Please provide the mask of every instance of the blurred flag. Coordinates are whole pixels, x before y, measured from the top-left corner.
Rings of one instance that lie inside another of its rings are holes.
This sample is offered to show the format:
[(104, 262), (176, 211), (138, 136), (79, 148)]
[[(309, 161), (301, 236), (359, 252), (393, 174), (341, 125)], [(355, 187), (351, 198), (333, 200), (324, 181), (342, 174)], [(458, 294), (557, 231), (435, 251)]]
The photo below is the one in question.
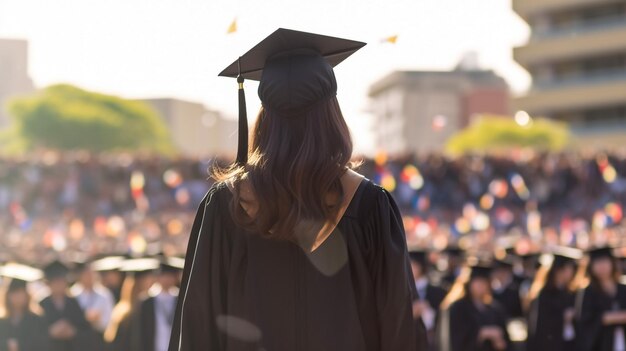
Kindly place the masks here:
[(382, 40), (382, 43), (388, 43), (395, 44), (397, 42), (398, 36), (399, 35), (393, 35), (388, 37), (387, 37)]
[(231, 34), (236, 32), (237, 30), (237, 18), (234, 18), (230, 25), (229, 26), (227, 30), (227, 34)]

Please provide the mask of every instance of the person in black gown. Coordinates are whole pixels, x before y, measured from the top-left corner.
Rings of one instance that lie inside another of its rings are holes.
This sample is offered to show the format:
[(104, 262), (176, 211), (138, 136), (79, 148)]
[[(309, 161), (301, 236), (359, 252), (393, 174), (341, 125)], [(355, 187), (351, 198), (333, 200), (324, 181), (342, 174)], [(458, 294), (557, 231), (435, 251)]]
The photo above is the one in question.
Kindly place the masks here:
[(490, 285), (490, 278), (491, 268), (485, 265), (476, 265), (461, 273), (442, 305), (442, 316), (439, 328), (440, 342), (440, 351), (502, 351), (509, 350), (511, 345), (506, 326), (506, 315), (504, 310), (492, 297)]
[(170, 257), (164, 257), (161, 262), (155, 285), (149, 294), (142, 299), (137, 310), (133, 315), (132, 336), (137, 340), (133, 340), (134, 350), (141, 351), (167, 351), (169, 345), (169, 341), (175, 310), (178, 293), (179, 274), (183, 267), (178, 265), (175, 260)]
[(107, 351), (136, 351), (140, 350), (142, 341), (140, 334), (141, 328), (140, 321), (136, 317), (139, 313), (139, 305), (155, 282), (154, 272), (159, 266), (159, 261), (154, 258), (145, 257), (143, 258), (132, 258), (124, 260), (119, 266), (119, 270), (124, 273), (125, 278), (122, 286), (120, 302), (117, 303), (113, 310), (111, 321), (104, 334), (104, 338), (107, 343)]
[(426, 329), (429, 341), (429, 345), (430, 349), (434, 349), (435, 345), (435, 331), (438, 319), (438, 312), (441, 304), (446, 294), (445, 290), (430, 283), (428, 275), (428, 257), (426, 251), (418, 250), (411, 250), (409, 254), (411, 261), (411, 266), (417, 290), (418, 296), (413, 303), (413, 314), (414, 318), (421, 318)]
[(43, 310), (49, 336), (51, 340), (50, 347), (50, 351), (79, 351), (88, 350), (93, 340), (89, 322), (85, 319), (83, 310), (80, 307), (76, 299), (68, 295), (68, 277), (69, 269), (57, 259), (44, 268), (46, 281), (51, 294), (39, 302)]
[(552, 255), (551, 262), (544, 264), (538, 271), (529, 293), (528, 332), (527, 350), (538, 350), (563, 351), (576, 350), (576, 336), (574, 323), (575, 309), (575, 294), (572, 284), (576, 271), (576, 254), (556, 253)]
[(31, 298), (27, 290), (27, 281), (25, 276), (19, 278), (14, 276), (8, 285), (6, 292), (4, 303), (5, 315), (0, 318), (0, 351), (47, 351), (49, 342), (46, 324), (42, 317), (31, 310), (30, 306)]
[(449, 291), (452, 287), (456, 280), (461, 269), (463, 262), (463, 257), (464, 251), (459, 247), (455, 245), (450, 245), (443, 251), (446, 257), (447, 267), (445, 272), (441, 279), (441, 286), (444, 290)]
[(626, 286), (619, 283), (619, 269), (611, 248), (607, 247), (590, 250), (587, 271), (590, 282), (588, 286), (580, 292), (577, 316), (579, 327), (577, 332), (578, 338), (577, 343), (580, 347), (580, 351), (619, 351), (626, 350)]
[(507, 257), (500, 260), (496, 260), (494, 263), (492, 278), (493, 297), (504, 309), (510, 319), (522, 317), (522, 306), (520, 296), (519, 286), (514, 275), (514, 262), (512, 257)]
[[(229, 167), (213, 170), (212, 175), (216, 181), (200, 204), (191, 231), (169, 351), (205, 350), (342, 351), (424, 350), (426, 341), (421, 321), (412, 319), (412, 302), (417, 294), (411, 271), (402, 217), (394, 199), (388, 191), (357, 173), (351, 168), (352, 148), (351, 138), (336, 97), (337, 87), (333, 67), (366, 43), (285, 29), (278, 29), (222, 72), (223, 76), (238, 77), (240, 110), (239, 150), (236, 162)], [(258, 92), (262, 104), (249, 147), (243, 88), (243, 79), (260, 80)]]

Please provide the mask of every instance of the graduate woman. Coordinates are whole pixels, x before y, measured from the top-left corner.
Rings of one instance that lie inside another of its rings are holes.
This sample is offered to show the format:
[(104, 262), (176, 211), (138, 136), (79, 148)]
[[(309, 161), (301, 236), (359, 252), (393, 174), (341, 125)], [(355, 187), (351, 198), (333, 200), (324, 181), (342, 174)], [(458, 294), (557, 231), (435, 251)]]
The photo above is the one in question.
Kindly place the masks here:
[(589, 284), (579, 295), (577, 316), (579, 323), (577, 343), (580, 347), (580, 351), (626, 351), (626, 287), (618, 282), (619, 276), (619, 270), (611, 248), (604, 247), (590, 251), (587, 272)]
[[(231, 167), (212, 171), (216, 182), (200, 205), (191, 232), (169, 350), (253, 350), (294, 351), (421, 350), (426, 338), (412, 317), (412, 301), (416, 294), (410, 266), (401, 216), (394, 200), (388, 192), (351, 169), (352, 141), (336, 97), (337, 87), (333, 67), (362, 47), (365, 43), (279, 28), (220, 74), (238, 78), (240, 103), (239, 150), (237, 160)], [(262, 103), (248, 149), (243, 86), (243, 78), (260, 80), (258, 93)]]
[(574, 321), (575, 311), (575, 293), (573, 283), (577, 267), (576, 262), (581, 254), (572, 248), (549, 256), (543, 256), (547, 258), (538, 271), (529, 293), (528, 332), (527, 350), (540, 350), (561, 351), (576, 350), (576, 337)]
[(460, 273), (450, 291), (442, 303), (442, 314), (439, 327), (440, 339), (439, 350), (444, 351), (501, 351), (510, 350), (510, 341), (506, 327), (507, 316), (503, 308), (493, 298), (491, 290), (491, 267), (481, 264), (468, 267)]
[(19, 268), (8, 272), (1, 272), (11, 274), (0, 274), (5, 277), (9, 277), (10, 281), (5, 291), (4, 298), (3, 313), (0, 313), (0, 351), (47, 351), (50, 341), (48, 337), (47, 326), (42, 316), (34, 312), (31, 308), (31, 297), (27, 289), (27, 283), (32, 280), (34, 268), (23, 268), (19, 266), (13, 266)]

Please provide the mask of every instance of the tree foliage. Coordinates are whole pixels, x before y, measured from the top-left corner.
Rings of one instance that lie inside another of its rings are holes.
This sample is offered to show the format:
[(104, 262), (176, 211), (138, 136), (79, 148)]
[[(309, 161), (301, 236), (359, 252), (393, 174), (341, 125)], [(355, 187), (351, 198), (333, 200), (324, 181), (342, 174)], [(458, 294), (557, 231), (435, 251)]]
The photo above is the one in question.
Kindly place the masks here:
[(156, 112), (143, 102), (129, 100), (113, 96), (88, 91), (69, 85), (61, 84), (48, 87), (31, 95), (15, 98), (8, 103), (8, 111), (13, 121), (13, 129), (10, 133), (13, 145), (17, 145), (25, 151), (40, 148), (48, 148), (64, 150), (77, 149), (97, 151), (131, 150), (164, 153), (173, 153), (173, 147), (166, 125)]
[(467, 128), (457, 133), (447, 141), (446, 150), (454, 154), (461, 154), (467, 152), (481, 152), (502, 151), (518, 148), (530, 148), (544, 151), (558, 151), (567, 146), (570, 136), (568, 127), (563, 123), (541, 118), (532, 119), (526, 126), (520, 126), (511, 117), (497, 116), (485, 116), (478, 119)]

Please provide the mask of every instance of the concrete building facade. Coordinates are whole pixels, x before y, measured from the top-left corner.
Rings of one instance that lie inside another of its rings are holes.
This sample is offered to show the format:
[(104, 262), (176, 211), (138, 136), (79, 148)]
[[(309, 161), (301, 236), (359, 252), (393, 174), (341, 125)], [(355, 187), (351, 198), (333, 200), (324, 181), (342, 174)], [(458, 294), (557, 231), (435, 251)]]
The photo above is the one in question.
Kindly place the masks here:
[(526, 45), (514, 49), (514, 59), (532, 75), (532, 86), (528, 93), (513, 102), (514, 108), (527, 111), (531, 115), (544, 116), (567, 122), (580, 144), (607, 147), (626, 144), (626, 0), (513, 0), (513, 8), (531, 27), (531, 37)]
[(370, 110), (374, 117), (373, 132), (377, 149), (392, 154), (419, 152), (442, 151), (448, 138), (471, 123), (472, 117), (481, 114), (509, 114), (509, 89), (504, 79), (489, 70), (469, 69), (458, 69), (451, 71), (395, 71), (370, 86), (369, 95), (371, 101)]
[(203, 104), (171, 98), (153, 98), (140, 100), (149, 104), (161, 115), (169, 129), (176, 147), (185, 155), (202, 157), (219, 155), (228, 157), (232, 157), (236, 154), (237, 142), (237, 121), (225, 118), (217, 111), (208, 110)]
[(28, 42), (24, 40), (12, 39), (0, 39), (0, 129), (6, 127), (10, 121), (5, 106), (8, 99), (12, 96), (32, 92), (34, 89), (33, 83), (28, 73)]

